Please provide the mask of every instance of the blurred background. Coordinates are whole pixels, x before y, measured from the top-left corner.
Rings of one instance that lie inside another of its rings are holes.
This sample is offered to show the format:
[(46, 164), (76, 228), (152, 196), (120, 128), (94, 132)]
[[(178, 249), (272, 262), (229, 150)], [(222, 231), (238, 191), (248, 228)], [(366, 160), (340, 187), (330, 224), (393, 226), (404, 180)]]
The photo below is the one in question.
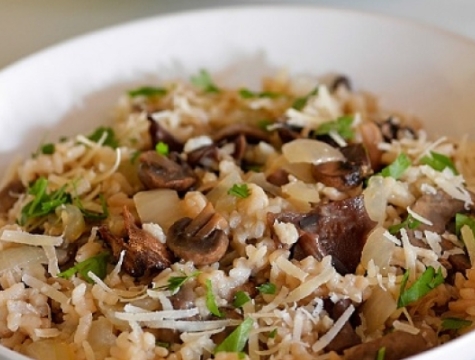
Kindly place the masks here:
[(150, 16), (169, 14), (189, 10), (252, 4), (310, 4), (318, 6), (344, 8), (383, 14), (412, 20), (433, 25), (475, 39), (475, 0), (280, 0), (262, 0), (258, 1), (244, 0), (77, 0), (0, 0), (0, 69), (30, 54), (61, 41), (105, 27)]

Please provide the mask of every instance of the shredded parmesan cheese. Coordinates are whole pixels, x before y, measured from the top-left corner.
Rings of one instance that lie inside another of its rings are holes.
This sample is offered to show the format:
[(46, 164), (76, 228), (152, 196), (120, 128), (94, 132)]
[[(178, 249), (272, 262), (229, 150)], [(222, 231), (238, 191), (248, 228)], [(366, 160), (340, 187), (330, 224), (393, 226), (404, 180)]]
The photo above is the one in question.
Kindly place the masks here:
[(407, 212), (415, 219), (419, 221), (424, 224), (431, 226), (434, 224), (429, 220), (416, 213), (408, 206), (407, 208)]
[(334, 337), (338, 334), (345, 324), (349, 319), (355, 309), (353, 305), (350, 305), (343, 313), (338, 319), (330, 330), (326, 333), (312, 346), (312, 350), (316, 352), (320, 351), (328, 345)]
[(38, 290), (50, 298), (56, 301), (61, 304), (61, 306), (67, 305), (69, 300), (67, 296), (56, 289), (52, 286), (40, 280), (39, 280), (28, 274), (23, 274), (22, 281), (27, 285)]
[(1, 235), (0, 240), (36, 246), (60, 246), (63, 242), (62, 236), (53, 236), (36, 234), (32, 234), (19, 230), (4, 230)]

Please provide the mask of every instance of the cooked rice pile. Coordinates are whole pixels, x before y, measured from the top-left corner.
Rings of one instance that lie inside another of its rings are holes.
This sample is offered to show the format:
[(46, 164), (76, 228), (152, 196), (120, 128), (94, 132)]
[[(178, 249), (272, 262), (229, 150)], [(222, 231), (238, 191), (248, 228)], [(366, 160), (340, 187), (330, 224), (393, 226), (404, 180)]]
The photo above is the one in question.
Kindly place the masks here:
[[(431, 142), (415, 120), (381, 111), (372, 95), (351, 90), (347, 79), (340, 78), (327, 86), (309, 79), (290, 78), (284, 73), (263, 81), (263, 91), (218, 88), (204, 71), (190, 82), (178, 81), (164, 84), (162, 88), (144, 87), (121, 97), (113, 127), (99, 129), (91, 135), (80, 135), (42, 146), (36, 154), (8, 170), (1, 195), (0, 270), (0, 343), (36, 359), (279, 359), (334, 359), (375, 358), (402, 358), (429, 349), (471, 330), (475, 319), (475, 248), (472, 192), (475, 188), (475, 146), (465, 139), (458, 143), (443, 137)], [(155, 186), (144, 180), (144, 167), (158, 174), (164, 169), (154, 163), (156, 157), (172, 159), (174, 166), (189, 167), (196, 182), (184, 190), (173, 185)], [(217, 255), (214, 246), (198, 256), (194, 251), (197, 239), (171, 231), (182, 218), (197, 219), (202, 214), (205, 218), (197, 233), (228, 245)], [(369, 158), (370, 168), (350, 160), (344, 149), (361, 142)], [(181, 237), (190, 243), (176, 251), (171, 242)], [(342, 173), (357, 170), (356, 182)], [(325, 223), (337, 211), (335, 226)], [(144, 238), (156, 253), (141, 242)], [(148, 165), (144, 153), (153, 158)]]

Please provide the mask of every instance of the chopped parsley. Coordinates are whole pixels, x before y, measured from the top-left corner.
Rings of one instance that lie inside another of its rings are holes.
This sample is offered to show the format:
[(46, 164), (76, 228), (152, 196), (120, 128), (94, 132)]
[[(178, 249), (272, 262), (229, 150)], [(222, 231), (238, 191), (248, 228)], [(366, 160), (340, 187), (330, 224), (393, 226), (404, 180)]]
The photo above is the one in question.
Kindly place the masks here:
[(431, 151), (429, 156), (425, 156), (420, 160), (420, 164), (429, 166), (435, 170), (439, 171), (443, 171), (445, 168), (449, 168), (453, 173), (453, 174), (458, 175), (458, 173), (453, 162), (452, 163), (451, 159), (444, 155), (433, 151)]
[(401, 153), (395, 160), (395, 161), (386, 167), (382, 169), (381, 174), (384, 177), (392, 177), (395, 179), (399, 179), (407, 169), (411, 166), (411, 162), (407, 155), (403, 153)]
[(250, 191), (247, 185), (248, 184), (234, 184), (228, 191), (227, 193), (230, 195), (240, 198), (246, 198), (250, 195)]
[(65, 186), (55, 191), (49, 192), (47, 191), (48, 181), (45, 177), (40, 177), (27, 190), (28, 194), (33, 195), (34, 199), (29, 202), (22, 208), (19, 223), (24, 226), (28, 220), (47, 215), (54, 212), (57, 207), (64, 204), (71, 203), (71, 197), (65, 190)]
[(188, 281), (188, 280), (197, 276), (202, 273), (201, 272), (197, 270), (192, 273), (188, 275), (180, 276), (173, 276), (167, 279), (168, 284), (167, 285), (162, 288), (164, 288), (171, 291), (172, 294), (176, 294), (184, 283)]
[(135, 164), (135, 163), (140, 155), (141, 155), (141, 151), (139, 150), (137, 150), (133, 152), (130, 158), (130, 162), (133, 164)]
[(161, 347), (168, 349), (170, 348), (171, 344), (167, 342), (158, 341), (154, 344), (156, 344), (156, 346)]
[(206, 279), (206, 290), (207, 288), (206, 297), (206, 305), (209, 311), (214, 315), (220, 317), (224, 316), (223, 315), (220, 311), (216, 302), (216, 300), (214, 294), (212, 290), (212, 284), (210, 279)]
[(140, 96), (148, 97), (159, 96), (163, 96), (167, 94), (167, 89), (160, 87), (146, 86), (144, 86), (128, 91), (128, 95), (132, 98)]
[(269, 331), (268, 337), (272, 339), (274, 339), (276, 337), (277, 333), (277, 328), (275, 329), (270, 332)]
[(275, 98), (280, 96), (281, 94), (269, 91), (255, 92), (245, 88), (239, 90), (239, 94), (242, 98), (246, 99), (257, 98)]
[(156, 144), (155, 149), (158, 154), (163, 155), (165, 156), (169, 154), (169, 148), (168, 144), (165, 143), (160, 141)]
[(472, 321), (458, 318), (456, 318), (450, 317), (452, 318), (447, 318), (443, 319), (441, 326), (442, 330), (459, 330), (469, 326), (472, 325)]
[(226, 339), (214, 349), (214, 354), (217, 354), (219, 352), (232, 352), (237, 353), (242, 352), (249, 338), (250, 333), (253, 327), (254, 320), (248, 316)]
[(267, 119), (263, 119), (258, 121), (257, 125), (261, 130), (268, 131), (268, 126), (273, 124), (274, 122), (274, 121)]
[(88, 283), (93, 283), (93, 281), (88, 275), (89, 271), (93, 273), (101, 279), (104, 279), (107, 274), (107, 267), (109, 256), (109, 252), (103, 252), (97, 255), (78, 263), (72, 267), (58, 274), (58, 277), (69, 279), (78, 272)]
[(388, 228), (388, 230), (392, 235), (396, 234), (403, 228), (407, 228), (413, 230), (417, 228), (421, 223), (420, 221), (416, 219), (410, 214), (408, 214), (407, 218), (402, 222), (399, 224), (393, 225)]
[(444, 282), (444, 278), (441, 271), (440, 267), (437, 272), (432, 266), (429, 266), (422, 274), (410, 287), (406, 289), (407, 284), (409, 276), (409, 270), (406, 271), (403, 277), (400, 290), (400, 295), (398, 301), (398, 308), (404, 307), (418, 300), (424, 296), (432, 290)]
[(234, 298), (233, 305), (234, 307), (239, 308), (251, 300), (250, 296), (245, 292), (243, 291), (237, 291)]
[(92, 134), (88, 136), (89, 139), (95, 142), (99, 142), (103, 137), (105, 133), (106, 134), (105, 139), (102, 144), (104, 146), (108, 146), (114, 149), (118, 147), (119, 143), (112, 128), (108, 127), (105, 127), (101, 126), (96, 129)]
[(318, 86), (311, 91), (311, 92), (306, 95), (302, 97), (299, 97), (295, 99), (292, 105), (292, 108), (297, 109), (295, 110), (301, 111), (305, 106), (307, 102), (310, 97), (318, 94)]
[(343, 139), (348, 140), (354, 138), (354, 131), (352, 130), (353, 118), (352, 116), (342, 116), (335, 120), (323, 123), (316, 129), (315, 134), (318, 135), (327, 135), (331, 133), (331, 132), (335, 132), (339, 134)]
[(99, 212), (92, 211), (85, 209), (81, 202), (79, 198), (74, 198), (74, 203), (79, 209), (85, 218), (86, 218), (93, 221), (105, 220), (109, 215), (109, 211), (107, 206), (107, 202), (102, 194), (99, 194), (99, 199), (101, 203), (102, 209), (102, 213), (97, 213)]
[(383, 360), (385, 359), (386, 347), (381, 347), (378, 351), (377, 353), (376, 360)]
[(263, 294), (275, 294), (276, 292), (276, 285), (272, 283), (264, 283), (257, 287), (258, 291)]
[(210, 75), (206, 70), (202, 69), (201, 69), (199, 73), (196, 75), (191, 77), (191, 83), (195, 86), (202, 89), (204, 91), (208, 93), (219, 93), (220, 91), (218, 87), (214, 84), (212, 79)]
[(42, 144), (40, 151), (41, 149), (41, 153), (44, 154), (49, 155), (54, 154), (55, 150), (55, 145), (52, 143), (48, 143), (43, 145)]
[(455, 221), (456, 233), (459, 234), (462, 227), (466, 225), (471, 229), (474, 234), (475, 234), (475, 219), (472, 217), (464, 214), (458, 213), (457, 213), (455, 217)]

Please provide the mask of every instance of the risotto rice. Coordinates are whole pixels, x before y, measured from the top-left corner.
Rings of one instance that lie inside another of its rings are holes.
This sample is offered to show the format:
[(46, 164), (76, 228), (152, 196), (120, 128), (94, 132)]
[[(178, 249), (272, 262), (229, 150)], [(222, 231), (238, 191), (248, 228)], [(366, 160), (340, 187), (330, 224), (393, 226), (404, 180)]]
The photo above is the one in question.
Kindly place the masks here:
[(263, 79), (262, 90), (219, 87), (204, 69), (188, 81), (175, 81), (131, 90), (120, 99), (113, 125), (39, 146), (38, 151), (6, 172), (0, 199), (0, 343), (33, 359), (167, 359), (172, 360), (215, 359), (400, 359), (428, 350), (474, 329), (475, 316), (475, 218), (474, 214), (475, 168), (474, 145), (466, 139), (429, 138), (417, 119), (379, 109), (376, 98), (365, 92), (353, 91), (349, 80), (342, 76), (327, 84), (282, 73)]

